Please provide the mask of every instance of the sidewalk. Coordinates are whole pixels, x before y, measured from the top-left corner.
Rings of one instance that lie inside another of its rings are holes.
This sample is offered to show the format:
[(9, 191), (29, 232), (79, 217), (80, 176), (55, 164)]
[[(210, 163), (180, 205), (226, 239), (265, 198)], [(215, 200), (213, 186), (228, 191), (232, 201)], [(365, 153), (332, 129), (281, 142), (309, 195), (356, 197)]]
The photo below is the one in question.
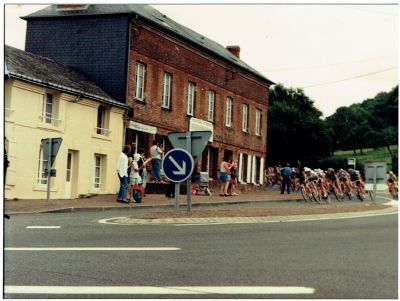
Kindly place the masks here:
[[(126, 204), (116, 202), (116, 195), (109, 195), (101, 195), (93, 196), (89, 198), (71, 199), (31, 200), (6, 200), (4, 208), (5, 214), (29, 213), (52, 212), (69, 212), (77, 210), (98, 210), (125, 209), (148, 207), (168, 206), (173, 207), (175, 204), (175, 199), (166, 197), (162, 194), (149, 194), (144, 197), (143, 202), (138, 204), (134, 203)], [(281, 195), (279, 190), (272, 190), (241, 194), (237, 196), (222, 197), (217, 194), (213, 194), (212, 196), (192, 195), (192, 206), (196, 206), (200, 204), (207, 205), (212, 205), (247, 202), (263, 202), (267, 201), (284, 202), (300, 200), (302, 196), (295, 192)], [(187, 205), (187, 195), (180, 195), (180, 205)]]

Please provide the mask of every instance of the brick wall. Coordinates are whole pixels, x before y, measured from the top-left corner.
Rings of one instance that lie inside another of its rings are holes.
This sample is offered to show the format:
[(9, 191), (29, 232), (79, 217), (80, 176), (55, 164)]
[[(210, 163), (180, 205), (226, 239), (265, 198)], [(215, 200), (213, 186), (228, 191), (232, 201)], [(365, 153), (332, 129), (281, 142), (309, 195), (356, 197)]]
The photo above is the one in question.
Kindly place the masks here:
[[(196, 83), (196, 100), (194, 117), (207, 121), (208, 103), (208, 90), (216, 91), (214, 133), (214, 147), (227, 148), (237, 153), (245, 151), (247, 153), (265, 157), (267, 104), (268, 86), (251, 74), (228, 65), (220, 59), (206, 54), (180, 42), (165, 34), (148, 27), (142, 23), (132, 28), (130, 57), (128, 81), (128, 104), (134, 108), (134, 120), (140, 122), (157, 126), (159, 134), (165, 135), (172, 131), (186, 131), (188, 127), (187, 104), (188, 82)], [(134, 99), (136, 67), (138, 61), (146, 64), (146, 80), (145, 85), (146, 101), (142, 102)], [(161, 107), (163, 81), (164, 71), (173, 75), (171, 109), (167, 110)], [(233, 100), (232, 129), (225, 126), (226, 99), (229, 95)], [(242, 132), (242, 103), (249, 104), (249, 133)], [(256, 109), (262, 109), (261, 137), (255, 136), (255, 115)]]

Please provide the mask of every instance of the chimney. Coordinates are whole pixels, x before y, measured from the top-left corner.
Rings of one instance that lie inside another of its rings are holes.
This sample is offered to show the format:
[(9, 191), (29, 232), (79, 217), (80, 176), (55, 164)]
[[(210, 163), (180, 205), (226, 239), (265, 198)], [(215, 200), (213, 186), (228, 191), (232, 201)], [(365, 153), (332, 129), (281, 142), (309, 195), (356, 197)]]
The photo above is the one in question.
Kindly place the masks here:
[(240, 58), (240, 47), (236, 45), (231, 45), (233, 46), (226, 46), (226, 49), (232, 53), (234, 55), (239, 58)]
[(56, 10), (59, 11), (72, 11), (81, 10), (85, 10), (87, 9), (89, 5), (87, 4), (58, 4), (54, 6), (56, 6)]

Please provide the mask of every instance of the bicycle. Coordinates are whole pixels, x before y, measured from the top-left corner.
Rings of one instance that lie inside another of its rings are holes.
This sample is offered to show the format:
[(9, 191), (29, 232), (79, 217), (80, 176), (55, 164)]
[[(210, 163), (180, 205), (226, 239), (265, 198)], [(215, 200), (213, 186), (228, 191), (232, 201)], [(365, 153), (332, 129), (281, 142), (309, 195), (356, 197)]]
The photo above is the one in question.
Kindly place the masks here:
[(351, 191), (351, 189), (348, 189), (350, 188), (346, 185), (345, 184), (344, 182), (341, 182), (341, 188), (343, 192), (344, 195), (347, 196), (347, 197), (350, 201), (351, 199), (352, 201), (353, 195)]
[(333, 193), (338, 202), (340, 202), (344, 200), (344, 196), (342, 192), (339, 192), (339, 190), (336, 183), (338, 182), (333, 183), (331, 182), (328, 184), (329, 186), (328, 192)]
[(313, 198), (313, 196), (310, 187), (305, 183), (300, 183), (299, 186), (299, 190), (304, 200), (308, 203), (308, 202), (312, 202)]
[(393, 199), (398, 199), (398, 189), (396, 184), (391, 182), (389, 183), (388, 184), (389, 192), (391, 195)]
[(366, 199), (366, 194), (362, 186), (361, 182), (357, 181), (353, 181), (355, 182), (352, 182), (353, 187), (355, 187), (355, 190), (357, 198), (362, 202)]

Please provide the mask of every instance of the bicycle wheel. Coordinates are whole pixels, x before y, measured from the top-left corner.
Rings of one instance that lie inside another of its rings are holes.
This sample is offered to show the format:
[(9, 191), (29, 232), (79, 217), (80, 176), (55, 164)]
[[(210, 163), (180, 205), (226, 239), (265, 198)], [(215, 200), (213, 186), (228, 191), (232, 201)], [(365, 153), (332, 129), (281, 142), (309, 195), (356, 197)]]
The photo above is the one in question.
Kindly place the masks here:
[(308, 200), (305, 189), (304, 187), (301, 187), (300, 192), (302, 196), (306, 203), (307, 201), (308, 203)]
[(362, 202), (365, 200), (366, 196), (364, 192), (361, 192), (359, 188), (358, 188), (356, 193), (359, 200)]
[(312, 197), (315, 201), (316, 202), (319, 204), (321, 203), (321, 199), (320, 195), (317, 190), (315, 186), (316, 185), (313, 185), (310, 187), (311, 191)]
[(336, 187), (333, 187), (332, 189), (335, 196), (338, 202), (344, 201), (343, 200), (343, 195), (341, 195), (338, 191)]
[(332, 203), (331, 202), (331, 201), (330, 197), (328, 193), (327, 192), (325, 196), (322, 196), (322, 200), (326, 202), (328, 204)]

